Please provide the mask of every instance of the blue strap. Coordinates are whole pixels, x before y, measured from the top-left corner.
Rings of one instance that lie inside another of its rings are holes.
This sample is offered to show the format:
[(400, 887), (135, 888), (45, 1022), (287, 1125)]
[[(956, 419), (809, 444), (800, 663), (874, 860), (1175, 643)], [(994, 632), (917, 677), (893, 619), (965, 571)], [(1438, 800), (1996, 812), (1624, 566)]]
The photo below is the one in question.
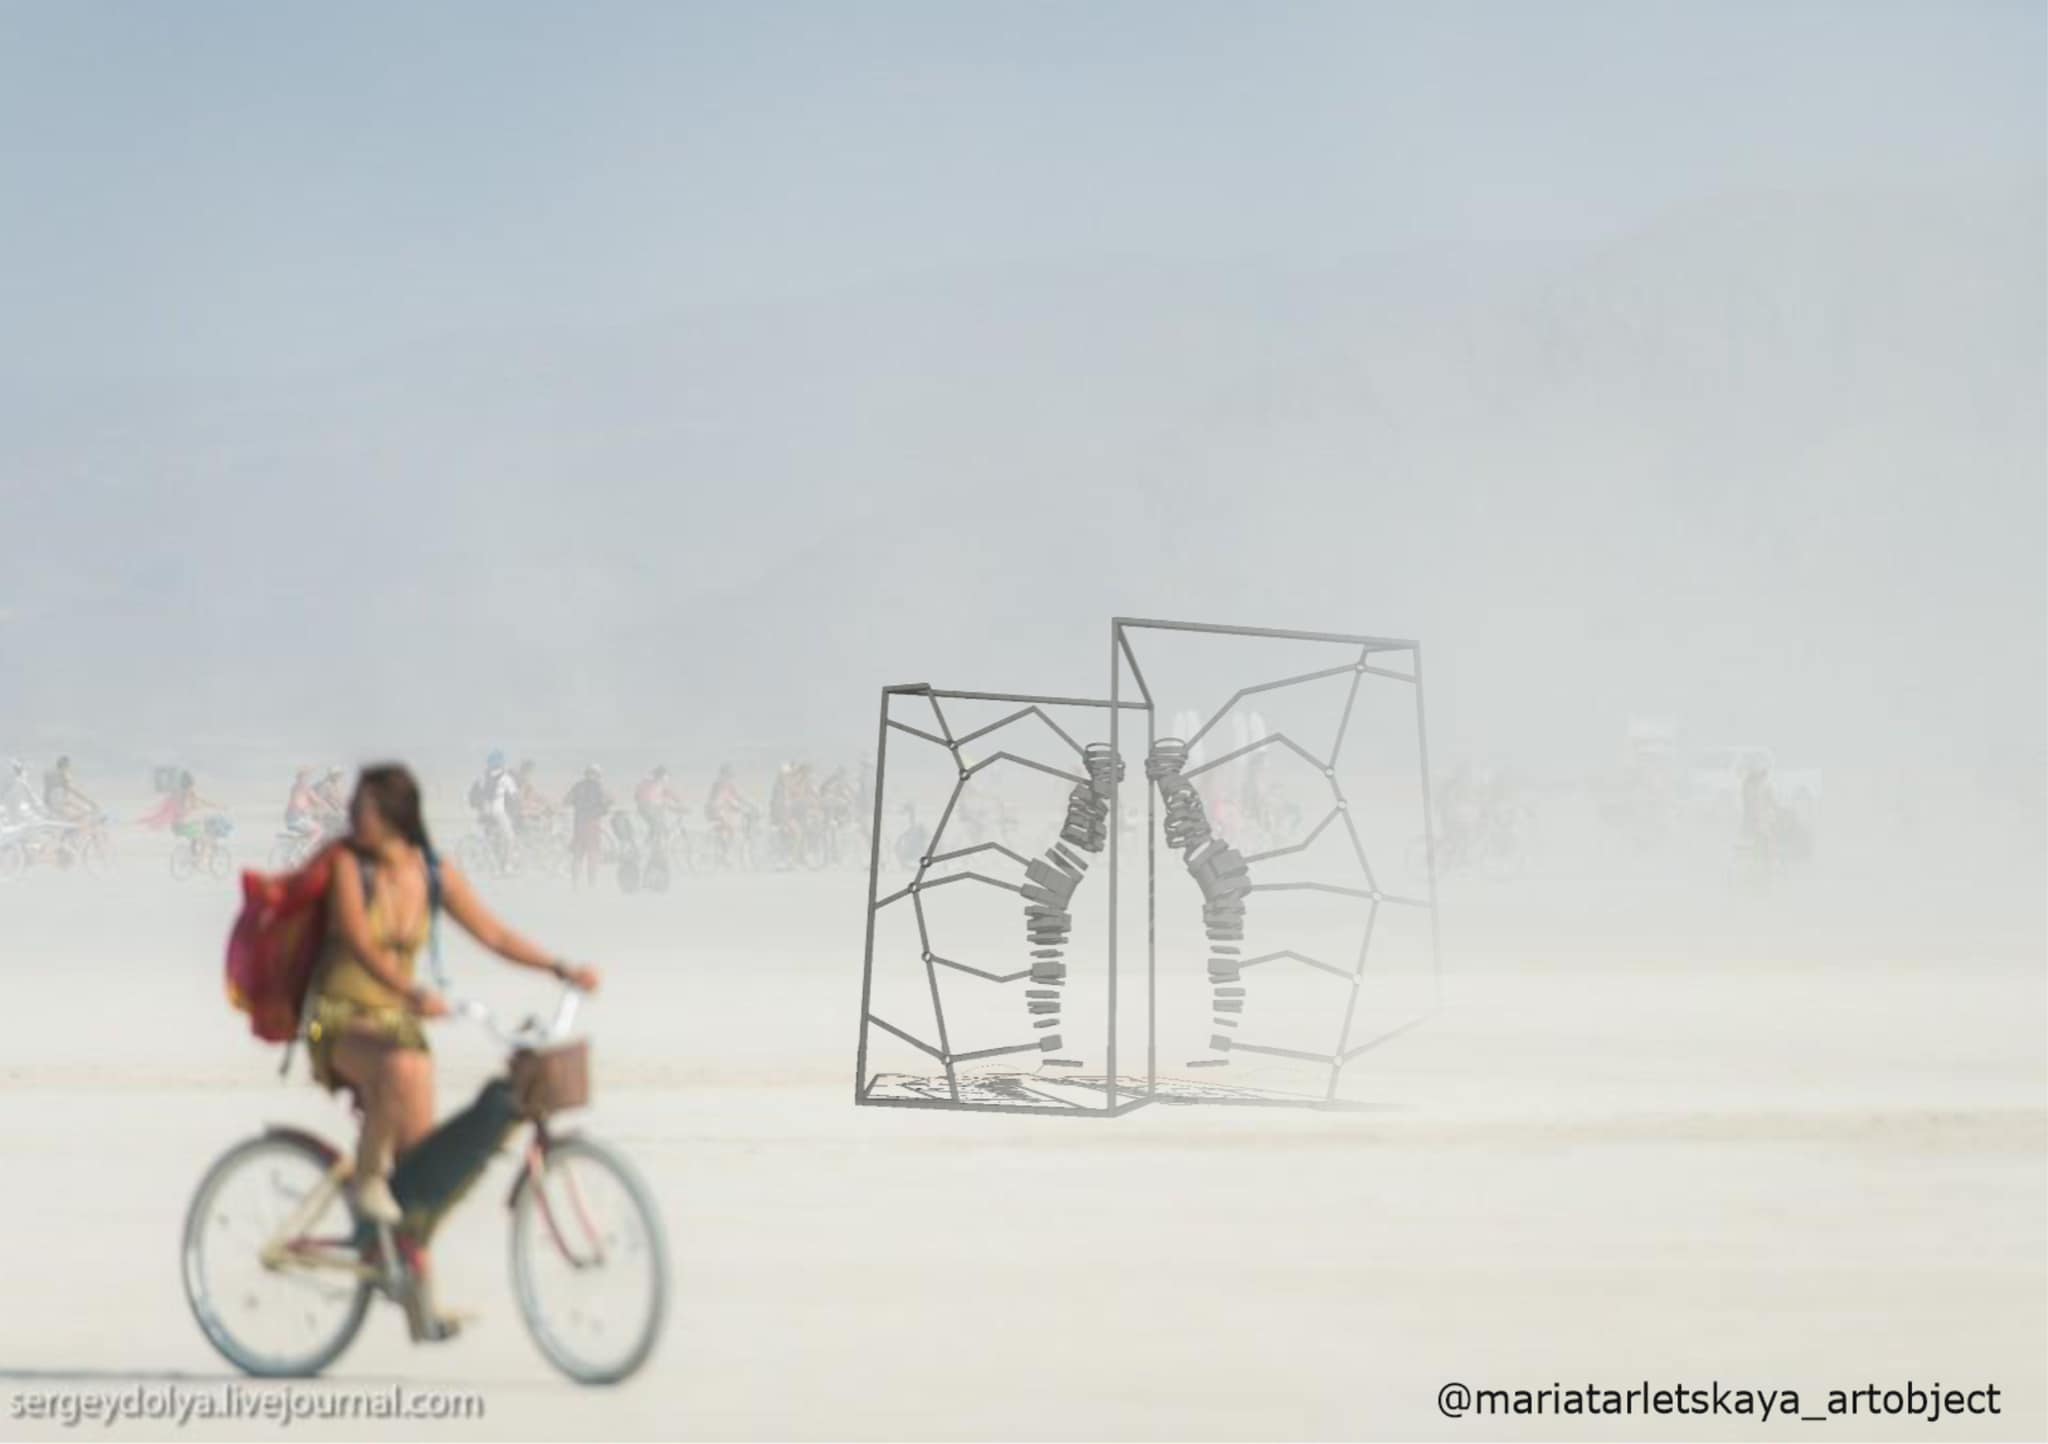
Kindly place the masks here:
[[(430, 967), (436, 986), (444, 992), (447, 988), (447, 976), (442, 961), (440, 945), (439, 920), (443, 902), (442, 877), (438, 855), (429, 847), (424, 850), (429, 886), (430, 932)], [(371, 858), (363, 857), (359, 859), (365, 903), (368, 903), (374, 882), (375, 864)]]
[(438, 987), (445, 992), (447, 988), (447, 977), (442, 961), (440, 942), (439, 919), (442, 908), (442, 879), (439, 858), (430, 846), (425, 852), (429, 884), (430, 923), (430, 967)]

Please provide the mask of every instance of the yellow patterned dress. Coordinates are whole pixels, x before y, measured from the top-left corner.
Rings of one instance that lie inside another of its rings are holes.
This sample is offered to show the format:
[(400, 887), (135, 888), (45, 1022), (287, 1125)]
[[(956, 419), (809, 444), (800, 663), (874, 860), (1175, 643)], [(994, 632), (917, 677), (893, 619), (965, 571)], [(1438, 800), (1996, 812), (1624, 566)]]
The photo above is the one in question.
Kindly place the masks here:
[[(317, 968), (307, 1036), (314, 1077), (331, 1091), (347, 1084), (332, 1071), (334, 1044), (345, 1032), (366, 1036), (398, 1047), (426, 1051), (428, 1046), (421, 1020), (405, 998), (392, 990), (365, 967), (338, 932), (330, 932)], [(429, 938), (431, 910), (423, 914), (412, 934), (402, 936), (390, 922), (386, 907), (387, 889), (374, 889), (366, 907), (366, 921), (373, 940), (399, 957), (402, 975), (409, 986), (415, 977), (418, 954)]]

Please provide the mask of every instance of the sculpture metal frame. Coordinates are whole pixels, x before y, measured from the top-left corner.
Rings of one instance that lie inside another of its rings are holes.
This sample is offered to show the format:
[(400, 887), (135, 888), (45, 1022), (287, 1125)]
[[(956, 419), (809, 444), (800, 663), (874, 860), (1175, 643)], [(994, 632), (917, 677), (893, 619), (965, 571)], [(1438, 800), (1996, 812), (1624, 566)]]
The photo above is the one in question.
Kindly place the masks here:
[[(1304, 850), (1341, 819), (1363, 873), (1363, 889), (1311, 882), (1246, 884), (1244, 892), (1308, 889), (1355, 897), (1369, 904), (1363, 941), (1350, 971), (1288, 949), (1249, 959), (1211, 959), (1233, 968), (1290, 960), (1350, 979), (1351, 990), (1335, 1045), (1329, 1055), (1242, 1042), (1220, 1034), (1212, 1041), (1219, 1049), (1329, 1064), (1323, 1106), (1338, 1106), (1337, 1092), (1345, 1065), (1431, 1016), (1441, 1004), (1441, 958), (1421, 643), (1411, 640), (1350, 634), (1118, 617), (1110, 627), (1110, 696), (1106, 699), (949, 690), (913, 682), (883, 688), (878, 729), (861, 1004), (854, 1096), (856, 1105), (1116, 1118), (1161, 1098), (1157, 1062), (1157, 867), (1159, 790), (1146, 778), (1146, 861), (1145, 988), (1146, 1062), (1142, 1090), (1118, 1074), (1119, 968), (1122, 784), (1120, 767), (1109, 779), (1105, 1076), (1100, 1082), (1101, 1105), (985, 1102), (963, 1096), (955, 1065), (1001, 1055), (1041, 1052), (1037, 1042), (957, 1053), (950, 1048), (936, 969), (940, 962), (1003, 986), (1029, 974), (996, 975), (939, 957), (932, 950), (918, 894), (926, 887), (971, 880), (1022, 892), (1021, 887), (972, 871), (926, 881), (930, 865), (984, 851), (996, 851), (1027, 867), (1030, 861), (997, 842), (941, 853), (943, 833), (968, 779), (1002, 759), (1080, 783), (1088, 780), (1003, 751), (970, 766), (960, 754), (962, 745), (1035, 714), (1080, 754), (1085, 750), (1043, 710), (1072, 707), (1107, 710), (1110, 755), (1122, 759), (1124, 712), (1144, 712), (1148, 758), (1158, 741), (1156, 707), (1131, 635), (1159, 631), (1320, 643), (1357, 650), (1356, 658), (1328, 668), (1240, 688), (1185, 742), (1195, 744), (1246, 696), (1349, 673), (1351, 683), (1328, 757), (1321, 757), (1279, 732), (1184, 771), (1187, 779), (1266, 746), (1288, 747), (1317, 769), (1331, 786), (1333, 808), (1303, 841), (1243, 858), (1248, 863)], [(1368, 675), (1398, 681), (1413, 688), (1427, 890), (1419, 899), (1382, 890), (1349, 811), (1336, 771), (1360, 687)], [(881, 897), (881, 847), (890, 731), (898, 730), (948, 749), (958, 774), (951, 795), (910, 886)], [(1360, 1044), (1350, 1042), (1376, 919), (1382, 905), (1424, 908), (1429, 914), (1430, 1005), (1424, 1010)], [(876, 917), (908, 896), (916, 910), (939, 1039), (936, 1047), (873, 1013)], [(871, 1028), (879, 1028), (938, 1061), (945, 1073), (947, 1097), (876, 1097), (867, 1070)], [(940, 704), (947, 700), (1014, 704), (1020, 709), (963, 737), (955, 737)], [(939, 731), (926, 733), (891, 716), (896, 698), (928, 698)], [(1240, 1096), (1216, 1088), (1173, 1101), (1316, 1104), (1316, 1099)], [(1408, 653), (1408, 670), (1379, 664), (1385, 653)], [(1140, 700), (1124, 699), (1126, 670)]]
[[(861, 1010), (854, 1099), (857, 1105), (1034, 1114), (1117, 1116), (1149, 1103), (1154, 1079), (1148, 1072), (1145, 1091), (1126, 1096), (1115, 1070), (1118, 1005), (1115, 969), (1108, 975), (1106, 1077), (1100, 1106), (977, 1102), (963, 1096), (955, 1065), (1008, 1054), (1042, 1053), (1038, 1041), (958, 1053), (951, 1048), (936, 969), (942, 964), (1001, 985), (1022, 980), (1029, 972), (996, 976), (938, 956), (931, 947), (919, 894), (927, 888), (970, 880), (1016, 891), (1016, 886), (977, 872), (962, 872), (927, 881), (930, 866), (981, 852), (998, 852), (1025, 866), (1028, 860), (999, 843), (982, 843), (965, 849), (942, 851), (944, 832), (966, 784), (977, 771), (1003, 759), (1080, 784), (1087, 778), (1061, 772), (1002, 750), (971, 766), (961, 754), (962, 746), (1013, 722), (1036, 715), (1081, 755), (1085, 748), (1046, 714), (1045, 708), (1109, 709), (1113, 746), (1118, 732), (1114, 718), (1118, 710), (1148, 710), (1148, 704), (1079, 698), (952, 690), (915, 682), (883, 688), (878, 726)], [(885, 897), (881, 895), (881, 837), (886, 795), (889, 733), (894, 730), (946, 748), (957, 770), (953, 789), (910, 885)], [(936, 1047), (873, 1012), (876, 919), (883, 909), (907, 900), (916, 909), (939, 1041)], [(871, 1028), (878, 1028), (939, 1062), (945, 1073), (947, 1098), (875, 1096), (867, 1064)], [(955, 736), (940, 704), (948, 700), (1015, 704), (1019, 710), (963, 736)], [(931, 702), (937, 733), (916, 729), (891, 715), (893, 702), (902, 697), (924, 697)], [(1119, 918), (1116, 868), (1113, 856), (1108, 871), (1108, 924), (1112, 957)], [(1110, 817), (1117, 817), (1115, 783), (1111, 784)], [(1112, 850), (1117, 827), (1109, 827)]]
[[(1441, 1007), (1441, 954), (1422, 653), (1419, 641), (1353, 634), (1120, 617), (1111, 622), (1111, 706), (1121, 697), (1126, 667), (1144, 700), (1149, 724), (1157, 708), (1131, 640), (1132, 632), (1159, 631), (1325, 644), (1358, 651), (1354, 661), (1237, 689), (1185, 742), (1194, 746), (1245, 697), (1350, 673), (1351, 683), (1328, 757), (1320, 757), (1283, 733), (1273, 733), (1184, 771), (1187, 779), (1268, 746), (1285, 746), (1321, 773), (1330, 788), (1333, 808), (1301, 842), (1248, 856), (1250, 863), (1306, 850), (1327, 827), (1341, 819), (1363, 876), (1363, 889), (1311, 882), (1251, 883), (1246, 892), (1310, 890), (1359, 898), (1369, 905), (1360, 948), (1350, 971), (1287, 949), (1232, 962), (1231, 982), (1236, 969), (1286, 960), (1349, 978), (1350, 992), (1335, 1046), (1329, 1054), (1241, 1042), (1219, 1033), (1212, 1041), (1219, 1050), (1329, 1064), (1324, 1102), (1335, 1105), (1344, 1066), (1425, 1020)], [(1338, 777), (1337, 767), (1363, 678), (1374, 675), (1413, 687), (1426, 881), (1425, 896), (1417, 898), (1388, 893), (1379, 886)], [(1429, 917), (1430, 1002), (1426, 1009), (1358, 1045), (1350, 1042), (1379, 910), (1384, 905), (1426, 909)], [(1147, 919), (1148, 979), (1156, 969), (1156, 892), (1153, 888)], [(1378, 654), (1406, 652), (1410, 660), (1407, 672), (1374, 663)], [(1148, 787), (1148, 842), (1156, 832), (1153, 789)], [(1111, 874), (1116, 877), (1116, 858), (1112, 839)], [(1114, 937), (1108, 967), (1115, 974)], [(1157, 1090), (1155, 1059), (1149, 1078)], [(1148, 734), (1148, 754), (1157, 738)]]

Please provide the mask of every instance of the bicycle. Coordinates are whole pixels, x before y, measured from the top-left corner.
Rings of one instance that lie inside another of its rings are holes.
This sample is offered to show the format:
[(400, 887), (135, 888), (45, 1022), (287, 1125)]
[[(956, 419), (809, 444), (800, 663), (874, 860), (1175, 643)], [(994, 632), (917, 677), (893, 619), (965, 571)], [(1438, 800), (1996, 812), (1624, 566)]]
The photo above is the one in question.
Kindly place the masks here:
[(322, 849), (335, 840), (341, 834), (326, 827), (312, 832), (287, 829), (279, 831), (274, 837), (267, 856), (268, 868), (274, 872), (296, 871)]
[(666, 892), (677, 869), (694, 870), (692, 840), (687, 832), (679, 809), (671, 807), (640, 815), (646, 838), (640, 867), (639, 884), (643, 890), (656, 893)]
[(38, 819), (0, 828), (0, 878), (14, 878), (45, 857), (54, 857), (60, 848), (59, 824)]
[(233, 859), (226, 840), (233, 830), (232, 822), (224, 817), (212, 816), (205, 819), (203, 824), (188, 835), (181, 835), (174, 839), (170, 860), (170, 872), (175, 879), (185, 880), (203, 870), (215, 878), (226, 878), (232, 870)]
[(113, 858), (112, 843), (105, 812), (96, 811), (74, 818), (67, 823), (64, 845), (87, 873), (101, 877), (111, 870)]
[(520, 840), (514, 833), (503, 830), (482, 814), (478, 814), (473, 829), (459, 840), (455, 849), (456, 858), (473, 877), (511, 878), (520, 875), (525, 861)]
[(518, 831), (518, 846), (524, 865), (543, 878), (558, 879), (567, 875), (570, 863), (570, 832), (567, 817), (559, 809), (550, 809), (528, 818)]
[(707, 813), (710, 830), (709, 860), (706, 869), (753, 871), (762, 852), (760, 819), (757, 811), (750, 806), (743, 805), (737, 808), (713, 809)]
[[(546, 1025), (531, 1017), (510, 1032), (500, 1028), (490, 1010), (474, 1000), (452, 1004), (451, 1012), (478, 1022), (511, 1051), (507, 1071), (400, 1160), (391, 1184), (403, 1207), (430, 1209), (422, 1235), (460, 1198), (522, 1121), (531, 1126), (507, 1203), (511, 1215), (510, 1264), (518, 1307), (530, 1335), (551, 1364), (580, 1385), (604, 1385), (627, 1379), (647, 1361), (661, 1333), (667, 1310), (667, 1251), (658, 1209), (633, 1167), (600, 1142), (550, 1128), (551, 1114), (588, 1101), (584, 1045), (559, 1046), (573, 1023), (579, 994), (571, 987)], [(202, 1178), (187, 1214), (180, 1261), (187, 1301), (207, 1340), (235, 1367), (257, 1377), (311, 1377), (335, 1362), (353, 1341), (379, 1295), (403, 1307), (414, 1342), (438, 1337), (420, 1302), (423, 1291), (406, 1249), (425, 1240), (360, 1218), (349, 1202), (353, 1155), (302, 1129), (275, 1125), (225, 1152)], [(608, 1282), (626, 1286), (628, 1308), (607, 1307), (595, 1295)]]
[(91, 875), (103, 875), (111, 868), (112, 850), (104, 814), (93, 813), (74, 817), (43, 818), (0, 828), (0, 879), (14, 878), (39, 863), (64, 871), (76, 866)]

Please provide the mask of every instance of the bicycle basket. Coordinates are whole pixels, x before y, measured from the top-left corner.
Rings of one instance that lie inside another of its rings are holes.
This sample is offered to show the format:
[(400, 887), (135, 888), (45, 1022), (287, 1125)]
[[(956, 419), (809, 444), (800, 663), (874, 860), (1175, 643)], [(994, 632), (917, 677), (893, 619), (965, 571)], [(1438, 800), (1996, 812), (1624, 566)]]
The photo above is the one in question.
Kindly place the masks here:
[(582, 1040), (554, 1047), (520, 1050), (512, 1059), (510, 1075), (514, 1093), (522, 1113), (531, 1118), (540, 1118), (556, 1112), (588, 1105), (590, 1090), (588, 1040)]

